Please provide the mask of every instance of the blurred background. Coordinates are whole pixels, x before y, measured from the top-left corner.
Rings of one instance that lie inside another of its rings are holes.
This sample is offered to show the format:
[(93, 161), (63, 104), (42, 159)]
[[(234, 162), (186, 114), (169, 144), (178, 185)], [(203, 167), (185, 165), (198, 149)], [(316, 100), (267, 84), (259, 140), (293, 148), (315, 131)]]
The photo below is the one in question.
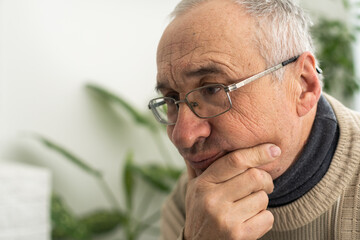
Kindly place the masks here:
[[(157, 239), (159, 207), (183, 167), (182, 160), (164, 134), (164, 129), (153, 121), (147, 109), (147, 101), (156, 95), (154, 91), (156, 72), (156, 48), (162, 32), (170, 20), (168, 16), (179, 0), (128, 1), (118, 0), (74, 0), (70, 1), (46, 0), (0, 0), (0, 162), (15, 162), (23, 165), (40, 167), (52, 175), (44, 178), (50, 188), (47, 194), (52, 195), (52, 200), (48, 202), (53, 228), (53, 239)], [(359, 77), (360, 73), (360, 40), (359, 36), (360, 4), (358, 0), (303, 0), (299, 1), (312, 17), (315, 24), (313, 29), (318, 51), (318, 55), (325, 78), (325, 91), (331, 92), (353, 109), (360, 111)], [(0, 235), (6, 224), (0, 225)], [(46, 236), (50, 239), (50, 224)]]

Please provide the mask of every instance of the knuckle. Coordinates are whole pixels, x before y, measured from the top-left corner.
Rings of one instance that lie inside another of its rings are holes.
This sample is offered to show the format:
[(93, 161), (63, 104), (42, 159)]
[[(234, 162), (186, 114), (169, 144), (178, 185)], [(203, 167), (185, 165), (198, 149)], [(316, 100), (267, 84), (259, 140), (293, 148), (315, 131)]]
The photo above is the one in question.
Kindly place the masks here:
[(235, 168), (239, 168), (243, 166), (243, 157), (238, 152), (234, 152), (234, 154), (230, 154), (229, 156), (229, 160), (228, 162), (230, 166), (230, 167)]
[(274, 190), (274, 184), (272, 180), (270, 183), (270, 184), (268, 192), (269, 194), (273, 192)]
[(249, 177), (251, 181), (251, 182), (261, 185), (263, 185), (264, 180), (263, 182), (264, 177), (262, 171), (258, 169), (254, 168), (249, 168), (251, 169), (247, 170)]
[(215, 212), (215, 210), (217, 206), (217, 196), (216, 198), (215, 194), (209, 193), (203, 197), (203, 206), (206, 212), (210, 213)]
[(273, 191), (274, 187), (273, 181), (271, 176), (266, 172), (260, 169), (254, 168), (252, 168), (248, 170), (250, 180), (249, 180), (252, 185), (253, 189), (254, 192), (262, 190), (265, 190), (265, 192), (270, 193)]

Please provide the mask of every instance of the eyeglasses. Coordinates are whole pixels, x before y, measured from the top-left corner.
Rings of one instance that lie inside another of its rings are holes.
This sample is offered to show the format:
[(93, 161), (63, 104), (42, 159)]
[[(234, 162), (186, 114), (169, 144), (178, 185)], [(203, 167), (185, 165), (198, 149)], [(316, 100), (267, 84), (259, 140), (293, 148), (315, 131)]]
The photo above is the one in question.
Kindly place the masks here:
[(155, 117), (160, 123), (168, 125), (175, 125), (178, 116), (179, 104), (184, 102), (198, 118), (206, 119), (216, 117), (229, 111), (232, 107), (232, 102), (229, 93), (238, 89), (260, 78), (296, 61), (299, 56), (295, 56), (279, 64), (239, 82), (226, 86), (222, 84), (211, 84), (194, 89), (186, 94), (184, 100), (179, 100), (169, 97), (161, 97), (150, 100), (148, 107), (152, 112)]

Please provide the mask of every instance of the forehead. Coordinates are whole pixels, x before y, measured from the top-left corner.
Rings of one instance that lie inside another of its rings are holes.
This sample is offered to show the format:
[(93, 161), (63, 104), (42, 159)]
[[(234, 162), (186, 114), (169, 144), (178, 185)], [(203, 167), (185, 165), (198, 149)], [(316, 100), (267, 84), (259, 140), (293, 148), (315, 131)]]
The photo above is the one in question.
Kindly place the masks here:
[(242, 68), (247, 65), (257, 52), (254, 45), (253, 34), (254, 22), (252, 18), (245, 14), (241, 7), (229, 0), (212, 0), (195, 7), (184, 14), (174, 19), (169, 25), (165, 31), (160, 41), (157, 54), (158, 74), (158, 82), (162, 83), (171, 81), (177, 85), (180, 81), (188, 72), (195, 71), (203, 66), (210, 66), (214, 69), (220, 69), (226, 71), (233, 71), (237, 68)]

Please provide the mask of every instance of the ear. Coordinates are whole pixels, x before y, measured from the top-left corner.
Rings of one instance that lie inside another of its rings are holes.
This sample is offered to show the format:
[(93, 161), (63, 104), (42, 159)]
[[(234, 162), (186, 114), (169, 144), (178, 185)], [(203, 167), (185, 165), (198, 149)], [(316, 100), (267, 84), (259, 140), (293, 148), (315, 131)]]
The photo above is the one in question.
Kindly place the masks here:
[(306, 115), (317, 103), (320, 97), (321, 93), (321, 86), (320, 81), (317, 74), (316, 67), (316, 62), (314, 56), (309, 52), (305, 52), (298, 58), (296, 67), (297, 69), (296, 81), (301, 90), (298, 92), (296, 107), (298, 116), (301, 117)]

